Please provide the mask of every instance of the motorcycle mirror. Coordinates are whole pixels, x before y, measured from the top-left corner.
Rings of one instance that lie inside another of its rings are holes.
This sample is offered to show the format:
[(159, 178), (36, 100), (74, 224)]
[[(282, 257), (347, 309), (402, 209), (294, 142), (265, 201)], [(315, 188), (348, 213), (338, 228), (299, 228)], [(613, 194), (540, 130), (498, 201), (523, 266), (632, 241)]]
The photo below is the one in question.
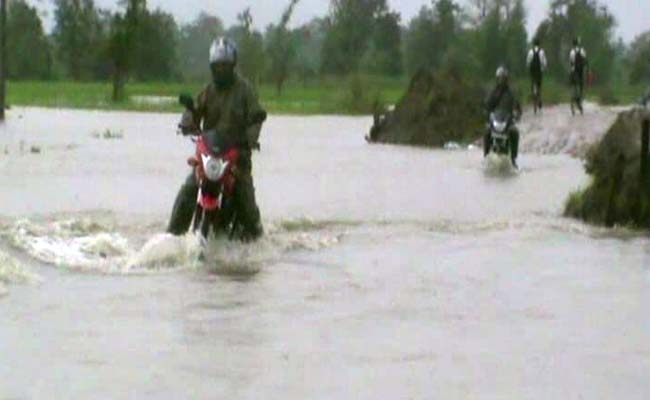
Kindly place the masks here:
[(184, 106), (185, 106), (185, 108), (191, 111), (194, 111), (194, 101), (191, 95), (185, 94), (181, 94), (179, 97), (179, 103)]

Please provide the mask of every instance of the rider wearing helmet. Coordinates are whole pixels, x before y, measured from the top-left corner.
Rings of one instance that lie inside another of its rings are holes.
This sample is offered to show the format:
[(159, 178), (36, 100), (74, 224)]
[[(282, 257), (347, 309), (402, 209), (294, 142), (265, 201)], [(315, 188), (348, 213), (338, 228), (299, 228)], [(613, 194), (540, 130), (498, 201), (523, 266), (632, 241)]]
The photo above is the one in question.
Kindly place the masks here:
[(585, 50), (581, 45), (581, 41), (579, 37), (576, 37), (573, 42), (573, 46), (569, 55), (571, 68), (570, 81), (573, 88), (572, 102), (571, 104), (572, 112), (574, 112), (574, 104), (578, 107), (579, 111), (583, 113), (582, 103), (585, 79), (587, 70), (589, 66), (588, 63), (587, 54)]
[(547, 67), (547, 60), (545, 52), (541, 47), (541, 42), (539, 38), (534, 38), (533, 45), (527, 56), (527, 64), (530, 73), (533, 95), (539, 103), (539, 108), (542, 109), (542, 90), (543, 74)]
[[(497, 69), (496, 76), (496, 86), (487, 98), (486, 104), (486, 108), (488, 115), (494, 112), (499, 112), (506, 115), (510, 115), (513, 121), (508, 132), (511, 149), (511, 160), (515, 168), (517, 168), (517, 163), (519, 139), (519, 131), (513, 122), (518, 120), (521, 115), (521, 105), (516, 95), (511, 89), (509, 83), (509, 72), (505, 66), (501, 66)], [(484, 137), (484, 156), (488, 155), (491, 149), (492, 141), (490, 129)]]
[[(229, 39), (219, 38), (212, 43), (209, 54), (209, 64), (212, 80), (197, 96), (194, 116), (194, 126), (202, 126), (203, 131), (214, 130), (228, 143), (232, 143), (240, 148), (241, 152), (236, 183), (235, 196), (239, 208), (242, 212), (242, 221), (247, 238), (255, 239), (262, 234), (262, 228), (259, 209), (256, 203), (252, 175), (251, 144), (247, 132), (248, 123), (256, 116), (266, 115), (249, 83), (240, 76), (235, 70), (237, 62), (237, 49)], [(197, 200), (198, 186), (193, 170), (181, 188), (176, 199), (167, 231), (176, 235), (181, 235), (187, 232), (191, 223)]]

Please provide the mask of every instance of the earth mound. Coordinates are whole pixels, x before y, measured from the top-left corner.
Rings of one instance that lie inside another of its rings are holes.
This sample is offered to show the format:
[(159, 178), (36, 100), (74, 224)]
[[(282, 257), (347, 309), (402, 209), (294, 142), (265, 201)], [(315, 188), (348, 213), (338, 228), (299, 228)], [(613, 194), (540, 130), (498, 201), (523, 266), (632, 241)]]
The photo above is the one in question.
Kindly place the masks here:
[(422, 68), (414, 75), (404, 96), (392, 111), (375, 112), (374, 124), (366, 140), (372, 143), (383, 143), (437, 147), (441, 147), (450, 142), (470, 144), (483, 136), (485, 118), (482, 106), (484, 94), (480, 86), (472, 83), (453, 72), (442, 73), (438, 74), (429, 69)]
[(578, 218), (594, 224), (603, 224), (608, 226), (625, 225), (643, 228), (650, 228), (650, 161), (642, 169), (642, 125), (650, 120), (650, 110), (639, 106), (620, 113), (601, 141), (591, 148), (586, 157), (586, 170), (593, 178), (592, 183), (583, 191), (572, 194), (567, 204), (565, 212), (567, 216)]

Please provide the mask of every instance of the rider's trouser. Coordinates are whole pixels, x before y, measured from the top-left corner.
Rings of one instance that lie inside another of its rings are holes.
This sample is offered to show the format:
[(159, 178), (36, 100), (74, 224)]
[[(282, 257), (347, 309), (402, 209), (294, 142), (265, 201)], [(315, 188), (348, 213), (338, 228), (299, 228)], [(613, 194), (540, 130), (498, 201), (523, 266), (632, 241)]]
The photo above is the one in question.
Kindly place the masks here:
[(574, 89), (573, 99), (577, 104), (581, 104), (583, 97), (585, 77), (584, 76), (584, 72), (574, 71), (571, 75), (571, 83)]
[(536, 87), (538, 92), (537, 92), (539, 103), (540, 109), (543, 105), (542, 104), (542, 89), (543, 77), (541, 74), (537, 75), (538, 74), (535, 74), (531, 75), (531, 91), (534, 93)]
[[(262, 227), (259, 209), (256, 203), (255, 192), (251, 170), (252, 170), (250, 157), (243, 156), (240, 161), (237, 171), (237, 177), (234, 196), (237, 208), (240, 212), (238, 216), (248, 236), (257, 237), (262, 234)], [(199, 187), (194, 171), (193, 169), (181, 187), (177, 195), (173, 208), (167, 231), (172, 234), (177, 235), (183, 235), (189, 230), (196, 207)]]

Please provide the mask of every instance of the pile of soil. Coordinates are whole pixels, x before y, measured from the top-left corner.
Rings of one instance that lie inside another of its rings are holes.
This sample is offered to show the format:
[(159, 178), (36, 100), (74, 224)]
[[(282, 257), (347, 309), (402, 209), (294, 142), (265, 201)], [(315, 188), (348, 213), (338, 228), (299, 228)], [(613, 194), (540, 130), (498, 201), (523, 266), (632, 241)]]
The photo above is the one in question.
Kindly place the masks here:
[(587, 155), (586, 164), (587, 172), (594, 177), (591, 185), (583, 191), (572, 194), (567, 204), (565, 214), (591, 223), (611, 226), (616, 225), (624, 225), (645, 228), (650, 228), (650, 167), (643, 174), (641, 166), (641, 136), (643, 121), (650, 120), (650, 110), (641, 107), (637, 107), (620, 113), (613, 124), (599, 143), (592, 147)]
[(437, 147), (441, 147), (450, 142), (469, 144), (483, 136), (485, 119), (482, 105), (485, 94), (480, 86), (467, 81), (457, 74), (451, 73), (435, 74), (431, 69), (421, 69), (413, 76), (407, 91), (393, 111), (375, 113), (373, 126), (367, 138), (368, 142)]

